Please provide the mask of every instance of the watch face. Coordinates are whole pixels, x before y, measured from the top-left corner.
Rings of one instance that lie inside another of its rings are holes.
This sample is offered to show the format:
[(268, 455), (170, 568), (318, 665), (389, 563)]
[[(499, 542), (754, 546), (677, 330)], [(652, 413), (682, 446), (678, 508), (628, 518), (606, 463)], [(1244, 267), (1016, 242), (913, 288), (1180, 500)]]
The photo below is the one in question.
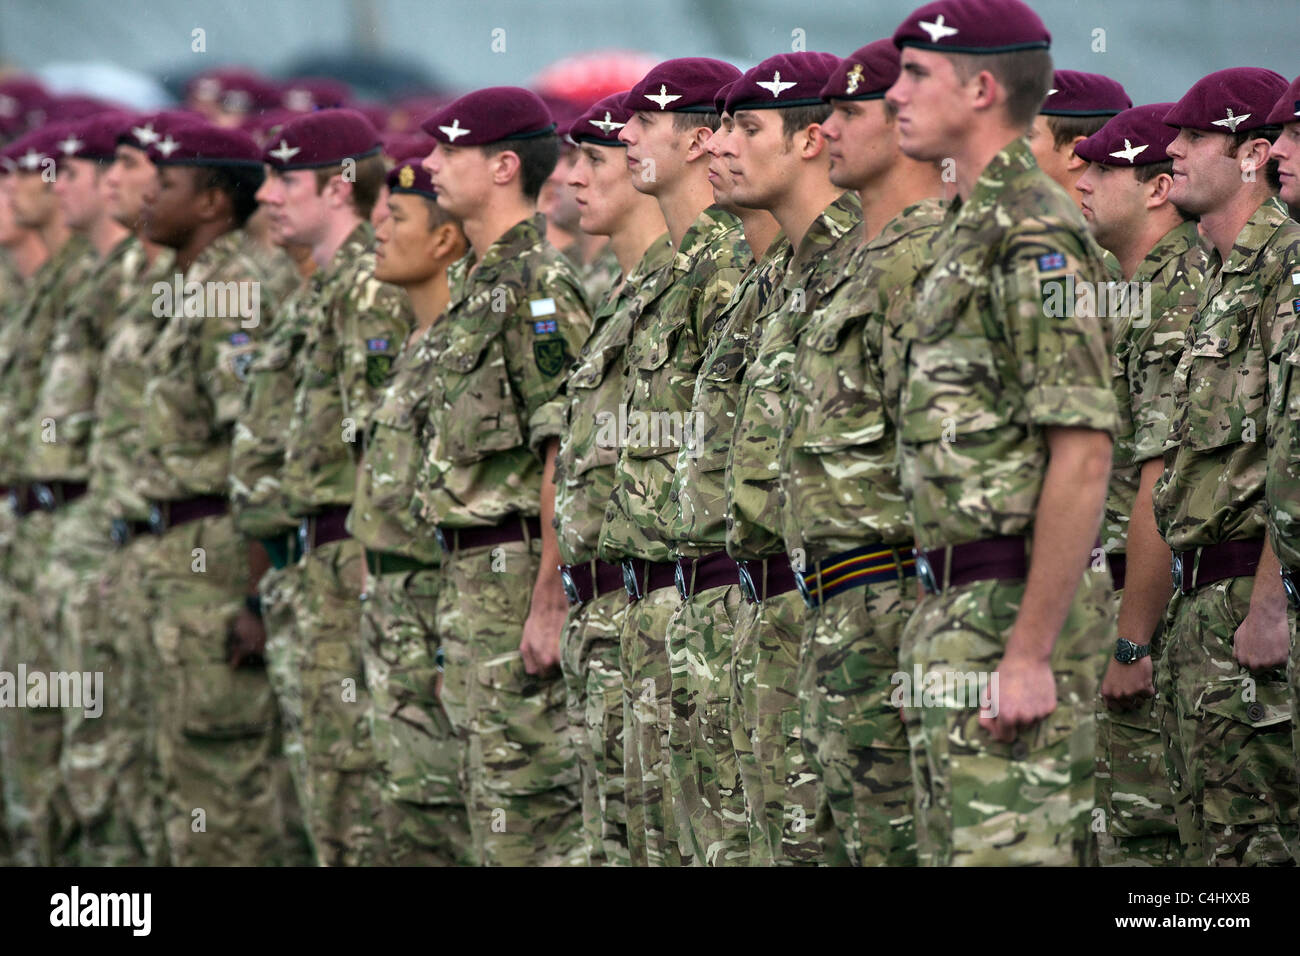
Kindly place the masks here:
[(1135, 651), (1132, 643), (1122, 638), (1117, 640), (1115, 656), (1116, 660), (1121, 663), (1127, 663), (1132, 662), (1135, 658)]

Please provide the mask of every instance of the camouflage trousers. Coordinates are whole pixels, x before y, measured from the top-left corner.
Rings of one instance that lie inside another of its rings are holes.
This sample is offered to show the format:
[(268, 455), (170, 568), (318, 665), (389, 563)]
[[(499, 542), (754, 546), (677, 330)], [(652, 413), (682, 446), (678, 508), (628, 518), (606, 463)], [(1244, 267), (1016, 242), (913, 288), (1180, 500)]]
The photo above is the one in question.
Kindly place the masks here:
[(1114, 644), (1113, 596), (1108, 576), (1086, 574), (1073, 601), (1050, 658), (1058, 695), (1055, 711), (1007, 744), (995, 740), (978, 725), (982, 702), (969, 676), (987, 675), (992, 704), (998, 700), (990, 679), (1001, 660), (1023, 596), (1024, 582), (982, 580), (923, 598), (907, 622), (902, 639), (904, 661), (910, 658), (912, 674), (903, 673), (913, 685), (916, 670), (951, 689), (923, 699), (920, 686), (903, 695), (904, 706), (920, 712), (920, 728), (909, 734), (917, 795), (918, 857), (926, 865), (1079, 865), (1086, 861), (1093, 796), (1095, 729), (1094, 705), (1105, 648)]
[(385, 826), (383, 821), (382, 778), (371, 735), (371, 704), (361, 653), (363, 565), (364, 548), (351, 538), (316, 546), (300, 559), (293, 605), (300, 651), (299, 687), (302, 697), (301, 729), (305, 754), (306, 781), (304, 814), (320, 866), (386, 866)]
[(1289, 689), (1282, 667), (1253, 675), (1234, 659), (1234, 634), (1248, 612), (1254, 577), (1236, 577), (1202, 587), (1189, 595), (1175, 593), (1165, 620), (1165, 647), (1157, 666), (1157, 688), (1166, 701), (1167, 714), (1162, 730), (1181, 841), (1211, 866), (1291, 864), (1288, 844), (1296, 838), (1298, 796)]
[(793, 590), (758, 603), (740, 603), (732, 648), (730, 721), (732, 745), (737, 757), (746, 805), (750, 866), (816, 865), (824, 858), (815, 827), (819, 786), (804, 755), (797, 678), (806, 607), (798, 591)]
[(544, 677), (527, 674), (519, 648), (538, 568), (540, 539), (455, 551), (446, 561), (436, 617), (444, 654), (443, 706), (463, 745), (462, 791), (466, 796), (476, 857), (483, 865), (582, 865), (585, 860), (577, 761), (567, 721), (563, 680), (560, 675)]
[(248, 563), (246, 542), (238, 536), (228, 515), (197, 520), (170, 528), (154, 542), (150, 565), (153, 576), (153, 640), (159, 659), (158, 756), (164, 784), (166, 831), (173, 864), (182, 866), (279, 865), (292, 858), (284, 803), (289, 793), (287, 768), (281, 755), (275, 701), (263, 667), (230, 668), (226, 649), (228, 632), (244, 603)]
[(731, 736), (732, 640), (742, 599), (738, 583), (701, 591), (682, 602), (668, 622), (666, 640), (670, 666), (671, 713), (668, 731), (670, 777), (682, 856), (691, 856), (697, 866), (746, 866), (749, 861), (749, 831), (743, 785)]
[[(16, 860), (20, 865), (43, 866), (75, 864), (76, 818), (64, 789), (59, 767), (63, 736), (63, 711), (51, 704), (49, 688), (43, 694), (31, 680), (32, 675), (50, 676), (66, 669), (60, 635), (48, 628), (38, 585), (49, 545), (54, 520), (49, 512), (37, 511), (20, 518), (14, 525), (8, 564), (9, 601), (4, 629), (10, 631), (10, 645), (4, 659), (4, 669), (14, 675), (15, 691), (26, 699), (27, 706), (4, 710), (0, 723), (0, 745), (6, 770), (6, 812)], [(17, 686), (20, 665), (26, 671), (28, 686)]]
[(570, 609), (561, 641), (561, 666), (566, 688), (566, 705), (580, 772), (583, 820), (588, 865), (630, 866), (626, 808), (624, 802), (623, 689), (619, 658), (619, 637), (629, 606), (625, 592), (620, 590), (597, 597)]
[(675, 587), (669, 586), (645, 593), (642, 599), (630, 605), (620, 635), (620, 667), (623, 684), (624, 754), (625, 797), (630, 861), (635, 866), (679, 866), (691, 863), (689, 847), (679, 844), (678, 823), (673, 809), (674, 798), (668, 765), (671, 685), (668, 652), (665, 638), (669, 620), (682, 603)]
[(269, 568), (258, 583), (266, 641), (264, 651), (267, 673), (278, 707), (282, 751), (294, 790), (295, 814), (288, 825), (307, 845), (307, 863), (314, 863), (315, 852), (310, 843), (310, 834), (302, 815), (308, 803), (308, 772), (306, 751), (302, 731), (303, 704), (302, 693), (302, 641), (295, 616), (300, 576), (299, 566), (295, 563), (280, 568)]
[(917, 864), (916, 799), (907, 730), (891, 698), (896, 686), (894, 674), (911, 672), (912, 664), (900, 666), (902, 633), (915, 603), (914, 581), (873, 582), (832, 595), (804, 621), (804, 640), (800, 650), (798, 683), (802, 707), (803, 746), (809, 766), (821, 783), (817, 811), (818, 832), (823, 835), (827, 864), (859, 866), (911, 866)]
[[(1091, 825), (1096, 833), (1098, 861), (1102, 866), (1159, 866), (1182, 865), (1185, 861), (1174, 810), (1174, 802), (1165, 766), (1165, 749), (1161, 737), (1165, 700), (1160, 694), (1127, 711), (1111, 710), (1099, 694), (1097, 703), (1096, 804), (1102, 815)], [(1152, 663), (1158, 660), (1164, 639), (1158, 628), (1151, 642)], [(1116, 612), (1122, 591), (1116, 594)]]
[(477, 861), (460, 783), (461, 744), (436, 694), (438, 635), (435, 618), (442, 579), (439, 568), (370, 575), (363, 601), (362, 652), (371, 697), (373, 742), (383, 781), (384, 818), (390, 863), (396, 866), (473, 866)]

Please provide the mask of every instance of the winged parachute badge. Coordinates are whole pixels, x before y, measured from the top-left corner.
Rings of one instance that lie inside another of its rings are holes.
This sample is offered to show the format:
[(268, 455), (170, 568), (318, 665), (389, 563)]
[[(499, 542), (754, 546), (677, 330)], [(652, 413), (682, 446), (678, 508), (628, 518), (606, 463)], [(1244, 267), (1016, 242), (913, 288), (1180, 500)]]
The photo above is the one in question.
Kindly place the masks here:
[(1141, 144), (1137, 146), (1133, 146), (1127, 137), (1124, 141), (1124, 149), (1122, 150), (1109, 153), (1111, 157), (1126, 159), (1131, 164), (1133, 164), (1135, 157), (1148, 148), (1148, 144)]
[(944, 16), (941, 14), (937, 16), (933, 22), (923, 21), (919, 21), (918, 25), (930, 35), (932, 42), (936, 43), (946, 37), (956, 35), (959, 31), (955, 28), (951, 28), (944, 23)]

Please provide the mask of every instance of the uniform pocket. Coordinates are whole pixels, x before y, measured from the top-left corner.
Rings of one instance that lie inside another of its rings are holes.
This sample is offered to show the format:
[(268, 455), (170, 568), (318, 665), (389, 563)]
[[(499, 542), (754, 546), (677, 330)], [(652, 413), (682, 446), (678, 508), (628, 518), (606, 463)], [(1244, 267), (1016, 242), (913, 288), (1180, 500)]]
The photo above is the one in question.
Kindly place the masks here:
[(444, 379), (447, 408), (442, 420), (443, 429), (440, 437), (446, 458), (456, 465), (469, 464), (487, 457), (492, 453), (509, 450), (525, 444), (520, 418), (509, 379), (501, 337), (494, 328), (462, 335), (451, 339), (439, 355), (438, 362)]
[(526, 673), (521, 655), (515, 652), (481, 661), (476, 668), (479, 698), (473, 716), (477, 729), (476, 740), (485, 774), (485, 786), (491, 792), (507, 795), (533, 794), (578, 783), (578, 769), (568, 725), (564, 680), (557, 677), (543, 679)]
[(618, 457), (618, 407), (622, 399), (620, 377), (609, 375), (615, 363), (624, 351), (623, 343), (614, 343), (587, 353), (568, 381), (568, 388), (571, 401), (564, 444), (576, 451), (570, 477), (575, 478), (594, 468), (614, 465)]
[(1201, 700), (1205, 715), (1197, 754), (1204, 780), (1204, 809), (1206, 820), (1217, 824), (1236, 825), (1267, 823), (1294, 824), (1296, 819), (1295, 770), (1292, 749), (1290, 691), (1285, 681), (1256, 682), (1253, 700), (1246, 700), (1241, 680), (1211, 682)]
[(637, 458), (652, 458), (676, 453), (680, 448), (686, 420), (692, 405), (699, 355), (697, 348), (685, 348), (682, 337), (689, 334), (686, 316), (681, 314), (669, 325), (656, 328), (651, 341), (629, 350), (630, 397), (626, 441), (627, 455)]
[(805, 351), (800, 371), (810, 380), (798, 383), (805, 395), (793, 420), (792, 444), (809, 454), (822, 454), (876, 443), (884, 437), (887, 425), (882, 401), (874, 385), (867, 381), (867, 367), (861, 339), (860, 317), (846, 314), (831, 318), (805, 333), (803, 340)]
[(1250, 300), (1241, 300), (1233, 311), (1220, 317), (1209, 330), (1199, 333), (1185, 353), (1175, 373), (1177, 393), (1183, 401), (1182, 444), (1192, 450), (1206, 450), (1253, 440), (1264, 431), (1265, 422), (1268, 366), (1253, 328), (1246, 330), (1249, 337), (1243, 346), (1242, 323), (1246, 321)]

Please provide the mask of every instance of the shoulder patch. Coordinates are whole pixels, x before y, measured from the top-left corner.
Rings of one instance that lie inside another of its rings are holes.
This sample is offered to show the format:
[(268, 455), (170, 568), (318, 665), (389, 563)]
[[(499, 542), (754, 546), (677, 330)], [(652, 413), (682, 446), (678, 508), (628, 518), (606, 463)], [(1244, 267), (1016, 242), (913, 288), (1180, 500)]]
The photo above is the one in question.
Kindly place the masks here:
[(1044, 271), (1062, 269), (1066, 267), (1066, 257), (1062, 252), (1045, 253), (1037, 257), (1037, 266), (1039, 271)]
[(567, 365), (566, 344), (564, 338), (558, 338), (537, 339), (533, 345), (536, 366), (542, 375), (549, 378), (559, 374)]
[(386, 338), (372, 338), (366, 340), (366, 348), (368, 352), (386, 352), (389, 348), (389, 340)]
[(533, 324), (535, 334), (549, 334), (558, 332), (557, 320), (551, 320), (545, 320), (535, 321)]
[(385, 354), (369, 354), (366, 358), (366, 369), (365, 374), (367, 385), (374, 389), (382, 386), (392, 366), (392, 358)]
[(249, 344), (251, 340), (249, 335), (244, 332), (237, 332), (229, 335), (229, 343), (236, 346), (241, 346)]
[(552, 315), (556, 313), (556, 307), (554, 298), (547, 298), (532, 300), (529, 303), (531, 314), (534, 318), (548, 315)]

